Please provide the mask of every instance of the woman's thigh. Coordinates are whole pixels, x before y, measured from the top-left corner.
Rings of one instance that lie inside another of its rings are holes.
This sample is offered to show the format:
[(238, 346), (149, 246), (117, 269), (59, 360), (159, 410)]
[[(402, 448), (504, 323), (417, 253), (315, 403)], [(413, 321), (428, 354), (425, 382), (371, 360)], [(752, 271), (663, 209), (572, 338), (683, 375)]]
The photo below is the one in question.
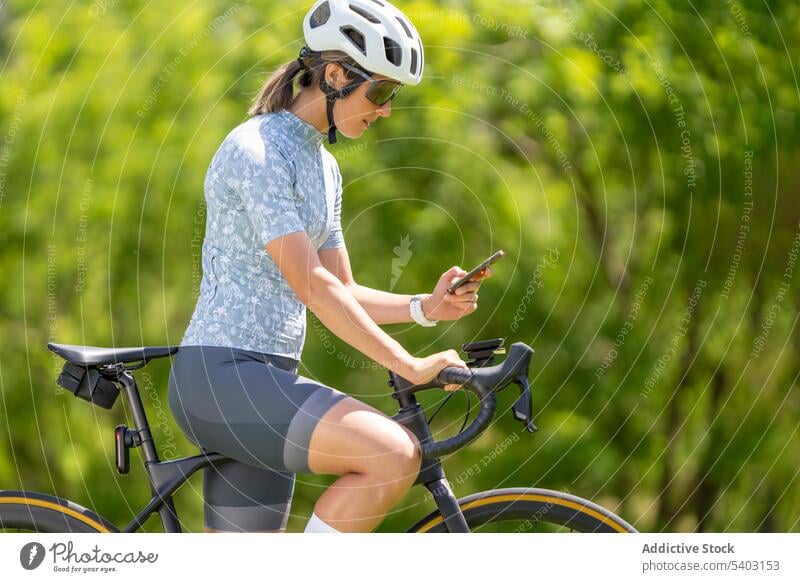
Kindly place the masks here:
[(330, 408), (318, 421), (309, 442), (308, 465), (313, 472), (330, 474), (390, 472), (397, 466), (407, 469), (411, 466), (419, 467), (419, 442), (412, 432), (378, 410), (354, 398), (346, 397)]
[(239, 351), (231, 352), (230, 348), (214, 348), (189, 346), (181, 348), (173, 364), (169, 385), (169, 402), (176, 421), (188, 438), (205, 449), (219, 453), (246, 464), (279, 472), (309, 473), (308, 456), (310, 438), (322, 416), (338, 402), (348, 398), (345, 394), (328, 386), (259, 360)]

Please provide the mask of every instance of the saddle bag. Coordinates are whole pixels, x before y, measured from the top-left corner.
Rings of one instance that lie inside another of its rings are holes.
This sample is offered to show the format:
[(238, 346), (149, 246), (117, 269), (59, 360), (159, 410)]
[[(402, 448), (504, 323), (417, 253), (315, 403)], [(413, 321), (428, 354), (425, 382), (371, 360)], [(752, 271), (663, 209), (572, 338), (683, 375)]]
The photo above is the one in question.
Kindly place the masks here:
[(58, 385), (68, 390), (78, 397), (106, 409), (111, 409), (119, 395), (119, 387), (113, 382), (103, 377), (97, 367), (85, 367), (68, 362), (64, 366), (56, 381)]

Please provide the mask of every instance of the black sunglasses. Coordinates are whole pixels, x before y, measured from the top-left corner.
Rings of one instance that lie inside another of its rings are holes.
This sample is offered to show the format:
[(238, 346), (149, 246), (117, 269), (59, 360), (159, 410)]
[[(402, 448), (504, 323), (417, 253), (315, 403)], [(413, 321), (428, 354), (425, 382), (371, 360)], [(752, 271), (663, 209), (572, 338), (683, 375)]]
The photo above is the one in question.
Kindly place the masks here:
[[(375, 79), (369, 74), (363, 70), (343, 62), (336, 62), (348, 71), (358, 74), (365, 80), (370, 82), (370, 86), (364, 95), (373, 103), (379, 106), (382, 106), (389, 101), (394, 98), (398, 91), (402, 88), (402, 84), (392, 80), (382, 79)], [(359, 84), (364, 82), (362, 80)]]

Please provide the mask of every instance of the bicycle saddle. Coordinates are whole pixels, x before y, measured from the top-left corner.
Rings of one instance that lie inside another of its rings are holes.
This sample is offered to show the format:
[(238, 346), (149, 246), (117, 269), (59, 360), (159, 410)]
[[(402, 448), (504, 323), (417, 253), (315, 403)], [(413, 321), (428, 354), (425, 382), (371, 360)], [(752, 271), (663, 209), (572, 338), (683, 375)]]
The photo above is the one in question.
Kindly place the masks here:
[(83, 366), (88, 366), (146, 361), (171, 355), (178, 352), (179, 346), (136, 347), (122, 348), (107, 348), (48, 343), (48, 348), (69, 362)]

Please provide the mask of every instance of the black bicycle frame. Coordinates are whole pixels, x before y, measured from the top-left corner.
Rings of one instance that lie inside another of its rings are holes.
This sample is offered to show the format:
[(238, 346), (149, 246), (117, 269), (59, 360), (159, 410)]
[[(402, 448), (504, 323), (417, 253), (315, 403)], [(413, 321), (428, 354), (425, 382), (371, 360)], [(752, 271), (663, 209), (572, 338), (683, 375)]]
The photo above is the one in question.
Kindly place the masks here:
[[(182, 531), (173, 503), (172, 496), (195, 472), (211, 465), (228, 462), (233, 460), (221, 454), (210, 452), (191, 457), (161, 462), (158, 456), (136, 382), (130, 370), (121, 370), (116, 375), (131, 408), (135, 427), (140, 443), (134, 446), (141, 446), (146, 470), (153, 495), (151, 500), (130, 523), (122, 529), (123, 533), (135, 532), (154, 512), (158, 512), (165, 532), (178, 533)], [(445, 475), (440, 459), (424, 459), (415, 484), (423, 484), (431, 493), (449, 531), (468, 533), (469, 528)], [(395, 394), (401, 409), (393, 419), (413, 432), (421, 443), (432, 441), (432, 436), (422, 408), (417, 402), (413, 394)]]
[(120, 383), (131, 408), (136, 432), (139, 434), (145, 466), (153, 495), (152, 499), (136, 517), (122, 529), (123, 533), (135, 532), (148, 519), (153, 512), (158, 511), (165, 532), (176, 533), (182, 532), (171, 495), (184, 484), (193, 473), (215, 462), (223, 462), (231, 460), (216, 453), (205, 454), (171, 461), (161, 462), (154, 444), (149, 425), (135, 379), (129, 369), (117, 373), (116, 378)]
[[(470, 530), (456, 498), (445, 475), (440, 459), (423, 459), (419, 474), (414, 484), (423, 484), (431, 493), (448, 529), (452, 533), (468, 533)], [(433, 442), (433, 438), (422, 407), (417, 401), (413, 394), (395, 392), (395, 396), (401, 407), (399, 412), (391, 418), (412, 431), (421, 443)]]

